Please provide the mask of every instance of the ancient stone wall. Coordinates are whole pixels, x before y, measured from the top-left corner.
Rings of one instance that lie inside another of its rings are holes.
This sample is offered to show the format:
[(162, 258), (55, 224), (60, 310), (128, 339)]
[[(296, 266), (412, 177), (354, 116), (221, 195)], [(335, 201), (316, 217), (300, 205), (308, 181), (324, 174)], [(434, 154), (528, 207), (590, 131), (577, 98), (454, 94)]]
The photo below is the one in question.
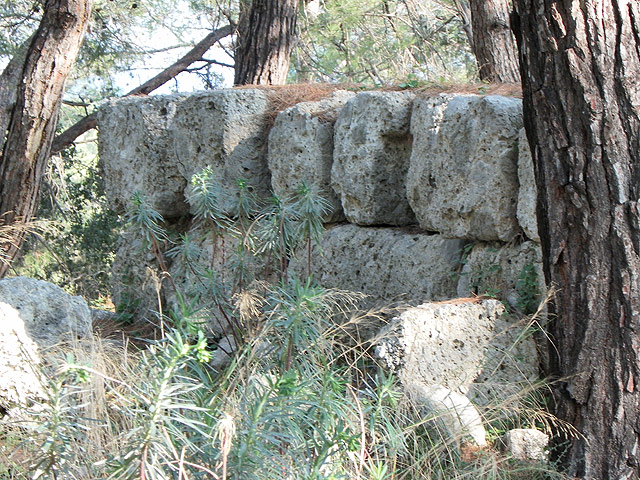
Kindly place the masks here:
[[(99, 113), (100, 156), (107, 192), (116, 207), (124, 209), (133, 191), (140, 191), (169, 222), (179, 222), (182, 231), (189, 230), (189, 206), (186, 201), (191, 189), (190, 176), (210, 166), (218, 182), (231, 194), (238, 179), (246, 180), (253, 192), (262, 197), (274, 192), (282, 197), (293, 192), (302, 182), (321, 188), (331, 205), (322, 247), (316, 249), (312, 270), (316, 278), (326, 286), (363, 291), (379, 302), (402, 299), (416, 303), (488, 292), (515, 305), (519, 302), (519, 283), (525, 266), (531, 264), (540, 275), (540, 254), (535, 217), (535, 191), (531, 161), (522, 127), (521, 100), (511, 97), (446, 94), (426, 97), (419, 93), (372, 91), (358, 93), (339, 91), (320, 101), (301, 103), (279, 113), (274, 121), (269, 97), (263, 90), (239, 89), (173, 96), (123, 99), (109, 103)], [(132, 245), (141, 243), (125, 240), (116, 262), (116, 284), (132, 272), (134, 282), (152, 257), (132, 253)], [(292, 259), (291, 270), (305, 272), (306, 259)], [(153, 299), (155, 289), (147, 287)], [(230, 203), (224, 208), (232, 214)]]

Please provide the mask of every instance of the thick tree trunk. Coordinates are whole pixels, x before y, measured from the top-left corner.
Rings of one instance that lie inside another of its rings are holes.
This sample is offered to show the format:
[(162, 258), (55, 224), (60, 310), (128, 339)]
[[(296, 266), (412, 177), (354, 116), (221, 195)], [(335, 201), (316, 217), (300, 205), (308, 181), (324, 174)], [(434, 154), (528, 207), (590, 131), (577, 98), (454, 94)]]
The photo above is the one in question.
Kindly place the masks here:
[(554, 345), (549, 345), (548, 371), (561, 381), (554, 387), (558, 416), (574, 425), (587, 439), (573, 439), (565, 461), (573, 474), (590, 479), (640, 479), (640, 82), (640, 4), (629, 0), (516, 0), (517, 18), (515, 28), (518, 39), (523, 83), (525, 124), (534, 159), (538, 192), (538, 218), (544, 256), (546, 280), (561, 288), (551, 310), (558, 315), (548, 328)]
[[(8, 126), (3, 140), (0, 161), (0, 222), (10, 225), (18, 221), (30, 221), (36, 209), (41, 178), (49, 156), (65, 80), (75, 60), (87, 26), (93, 0), (47, 0), (40, 26), (32, 38), (20, 69), (2, 73), (7, 80), (0, 82), (12, 101), (13, 105), (2, 105), (0, 124)], [(0, 254), (10, 261), (15, 257), (22, 242), (22, 235), (18, 235), (11, 244), (0, 245)], [(0, 279), (4, 276), (8, 268), (8, 263), (1, 263), (0, 268)]]
[(515, 41), (509, 25), (510, 6), (508, 0), (469, 0), (471, 14), (473, 38), (472, 47), (478, 65), (480, 80), (499, 83), (518, 83), (520, 79), (517, 53)]
[(239, 21), (237, 46), (235, 52), (235, 85), (257, 84), (264, 85), (281, 85), (286, 83), (291, 53), (294, 43), (298, 4), (298, 0), (253, 0), (250, 6), (242, 12)]

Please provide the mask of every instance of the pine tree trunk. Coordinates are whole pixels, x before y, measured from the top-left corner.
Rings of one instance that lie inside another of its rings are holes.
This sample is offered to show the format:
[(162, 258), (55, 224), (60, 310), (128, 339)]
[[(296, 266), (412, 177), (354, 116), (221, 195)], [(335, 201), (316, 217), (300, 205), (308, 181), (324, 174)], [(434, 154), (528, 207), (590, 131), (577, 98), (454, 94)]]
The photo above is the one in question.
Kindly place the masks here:
[[(31, 220), (36, 210), (41, 179), (47, 162), (54, 133), (65, 80), (74, 62), (88, 24), (92, 0), (46, 0), (43, 18), (26, 51), (22, 65), (17, 69), (5, 70), (0, 82), (3, 92), (0, 125), (7, 125), (6, 134), (3, 138), (0, 160), (0, 224), (11, 225), (17, 222)], [(16, 256), (24, 236), (18, 233), (13, 242), (0, 245), (0, 254), (10, 261)], [(9, 264), (0, 262), (0, 279), (6, 274)]]
[(538, 218), (547, 283), (555, 283), (560, 289), (550, 313), (558, 315), (548, 328), (552, 339), (546, 370), (560, 380), (554, 389), (557, 415), (575, 426), (587, 439), (573, 439), (565, 460), (571, 474), (590, 479), (640, 479), (640, 83), (640, 7), (637, 1), (621, 0), (580, 1), (576, 0), (516, 0), (518, 18), (514, 29), (518, 38), (523, 85), (525, 126), (533, 154), (538, 192)]
[(518, 62), (515, 40), (511, 31), (509, 23), (510, 6), (508, 0), (470, 0), (469, 4), (471, 12), (473, 38), (472, 48), (477, 61), (480, 79), (484, 81), (500, 83), (515, 83), (520, 81)]
[(257, 84), (262, 85), (281, 85), (286, 83), (291, 53), (294, 45), (296, 23), (298, 8), (298, 0), (253, 0), (250, 6), (241, 12), (238, 30), (238, 39), (235, 54), (235, 85)]

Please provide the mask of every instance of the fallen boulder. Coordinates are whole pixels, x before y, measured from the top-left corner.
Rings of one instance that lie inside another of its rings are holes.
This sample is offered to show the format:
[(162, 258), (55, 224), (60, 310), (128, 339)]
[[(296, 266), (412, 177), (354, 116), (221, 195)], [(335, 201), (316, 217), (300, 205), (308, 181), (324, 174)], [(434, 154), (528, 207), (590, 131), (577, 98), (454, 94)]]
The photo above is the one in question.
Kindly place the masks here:
[(423, 384), (428, 385), (440, 385), (451, 390), (468, 395), (469, 399), (479, 406), (497, 405), (514, 394), (513, 389), (521, 389), (523, 383), (530, 384), (538, 377), (538, 359), (532, 338), (522, 335), (527, 326), (519, 324), (505, 314), (504, 304), (496, 300), (468, 298), (438, 303), (427, 303), (407, 310), (392, 320), (378, 335), (376, 354), (387, 368), (396, 373), (403, 385)]
[(43, 281), (25, 277), (14, 277), (0, 280), (0, 301), (12, 307), (18, 312), (27, 334), (34, 341), (42, 348), (50, 347), (58, 343), (86, 337), (92, 335), (92, 318), (90, 310), (84, 298), (70, 295), (56, 285)]
[(73, 343), (92, 334), (92, 315), (87, 303), (80, 297), (71, 296), (55, 285), (42, 281), (24, 277), (0, 279), (0, 411), (2, 415), (17, 406), (28, 406), (45, 398), (45, 383), (41, 371), (43, 353), (55, 346), (65, 343)]

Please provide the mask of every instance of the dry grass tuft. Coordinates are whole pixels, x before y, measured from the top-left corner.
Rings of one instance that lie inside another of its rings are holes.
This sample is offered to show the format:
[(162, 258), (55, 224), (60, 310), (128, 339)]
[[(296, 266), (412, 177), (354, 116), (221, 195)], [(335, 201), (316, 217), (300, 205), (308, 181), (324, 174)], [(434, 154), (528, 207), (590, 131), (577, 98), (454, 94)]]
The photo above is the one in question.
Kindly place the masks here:
[(434, 84), (421, 86), (411, 90), (417, 93), (421, 97), (429, 97), (441, 94), (465, 94), (488, 95), (498, 95), (518, 98), (522, 98), (522, 89), (520, 84), (512, 83), (497, 84), (479, 83), (475, 83), (453, 84)]
[[(498, 95), (522, 98), (521, 84), (453, 83), (435, 83), (423, 84), (409, 89), (401, 84), (384, 86), (370, 86), (362, 84), (348, 83), (302, 83), (300, 84), (274, 85), (245, 85), (233, 87), (239, 89), (258, 89), (264, 91), (268, 97), (271, 105), (270, 110), (267, 114), (267, 124), (269, 128), (273, 125), (279, 112), (303, 102), (316, 102), (328, 97), (337, 90), (364, 91), (410, 91), (415, 93), (420, 97), (430, 97), (440, 94), (459, 94)], [(327, 121), (335, 120), (328, 117)]]

